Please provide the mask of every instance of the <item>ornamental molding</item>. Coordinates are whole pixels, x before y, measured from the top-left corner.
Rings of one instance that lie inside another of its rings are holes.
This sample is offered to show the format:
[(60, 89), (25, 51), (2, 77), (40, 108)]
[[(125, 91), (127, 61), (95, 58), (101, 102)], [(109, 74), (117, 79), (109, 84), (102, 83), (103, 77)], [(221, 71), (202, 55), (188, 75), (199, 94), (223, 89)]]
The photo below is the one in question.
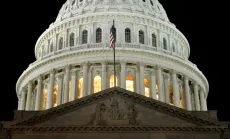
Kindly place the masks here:
[[(23, 72), (23, 73), (19, 78), (16, 85), (16, 90), (19, 95), (19, 90), (21, 87), (23, 81), (27, 78), (34, 72), (45, 66), (56, 61), (57, 61), (65, 59), (72, 57), (78, 56), (89, 55), (97, 54), (102, 53), (100, 54), (107, 53), (113, 53), (109, 50), (105, 50), (105, 49), (103, 50), (85, 51), (76, 52), (72, 53), (67, 53), (60, 55), (58, 55), (55, 57), (39, 61), (35, 61), (34, 64), (27, 68), (27, 70)], [(203, 83), (205, 86), (205, 92), (207, 92), (208, 94), (209, 87), (207, 79), (205, 77), (197, 67), (195, 67), (186, 61), (184, 61), (178, 58), (167, 56), (169, 55), (164, 55), (156, 53), (151, 53), (140, 51), (135, 51), (119, 50), (118, 48), (117, 53), (123, 53), (125, 52), (131, 54), (135, 54), (133, 55), (139, 54), (147, 56), (154, 58), (152, 59), (156, 58), (160, 60), (166, 60), (172, 63), (181, 64), (179, 65), (185, 68), (189, 71), (195, 74), (200, 78), (201, 78)], [(129, 61), (132, 62), (136, 63), (136, 61)], [(155, 66), (158, 67), (159, 65)], [(29, 79), (32, 80), (34, 79)], [(193, 80), (192, 78), (191, 80)], [(45, 74), (45, 71), (44, 72)]]
[[(189, 111), (172, 106), (163, 102), (158, 101), (154, 99), (146, 97), (142, 95), (132, 92), (126, 90), (118, 87), (113, 87), (91, 95), (80, 99), (77, 99), (68, 103), (43, 111), (37, 115), (22, 119), (23, 120), (14, 121), (7, 123), (7, 127), (24, 126), (33, 126), (58, 116), (75, 111), (91, 104), (95, 104), (95, 102), (99, 102), (105, 99), (112, 98), (116, 98), (124, 100), (131, 102), (136, 105), (137, 104), (138, 104), (147, 108), (153, 109), (153, 110), (182, 119), (188, 122), (193, 123), (200, 126), (221, 126), (219, 122), (209, 119), (206, 117), (200, 117), (194, 114)], [(138, 120), (137, 122), (136, 120), (137, 124), (131, 124), (134, 125), (138, 125)], [(133, 118), (132, 121), (134, 120), (135, 121)], [(109, 104), (104, 104), (107, 105)], [(194, 126), (197, 127), (199, 126)]]
[(116, 18), (121, 18), (125, 20), (122, 22), (132, 22), (132, 24), (140, 24), (142, 20), (143, 21), (148, 21), (141, 24), (147, 25), (154, 28), (161, 30), (165, 30), (165, 33), (172, 35), (171, 37), (180, 41), (183, 45), (187, 47), (188, 51), (188, 56), (190, 53), (190, 49), (189, 44), (187, 40), (183, 34), (176, 28), (172, 25), (162, 21), (158, 19), (143, 15), (136, 13), (135, 14), (129, 13), (123, 13), (117, 12), (119, 13), (93, 13), (85, 15), (79, 15), (76, 20), (76, 17), (63, 21), (54, 25), (49, 28), (39, 37), (35, 46), (35, 54), (37, 58), (37, 56), (39, 49), (43, 44), (43, 43), (49, 39), (51, 39), (58, 34), (61, 34), (70, 28), (76, 27), (80, 24), (88, 24), (88, 19), (91, 19), (91, 23), (96, 22), (100, 19), (99, 21), (102, 22), (107, 22), (116, 16)]

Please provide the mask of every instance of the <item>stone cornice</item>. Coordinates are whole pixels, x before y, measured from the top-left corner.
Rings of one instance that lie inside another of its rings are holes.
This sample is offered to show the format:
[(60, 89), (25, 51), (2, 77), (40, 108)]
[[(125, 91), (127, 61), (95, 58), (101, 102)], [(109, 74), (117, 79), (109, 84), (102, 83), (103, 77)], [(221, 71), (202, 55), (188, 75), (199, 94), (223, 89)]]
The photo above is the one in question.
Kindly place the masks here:
[[(83, 51), (68, 53), (61, 54), (48, 59), (47, 59), (40, 61), (36, 61), (36, 64), (33, 65), (28, 68), (19, 78), (16, 85), (16, 90), (19, 95), (19, 91), (22, 81), (32, 73), (42, 67), (46, 65), (59, 60), (69, 58), (67, 57), (79, 56), (88, 54), (89, 55), (101, 53), (111, 52), (108, 48), (107, 50), (105, 49), (102, 50), (98, 49), (100, 50)], [(152, 53), (141, 51), (134, 50), (132, 51), (122, 50), (118, 50), (117, 48), (117, 53), (121, 52), (124, 53), (125, 51), (128, 53), (137, 54), (135, 53), (142, 54), (152, 57), (152, 58), (156, 57), (159, 59), (163, 60), (167, 60), (170, 62), (179, 64), (184, 67), (188, 70), (198, 75), (202, 80), (205, 86), (205, 92), (208, 93), (209, 89), (208, 81), (202, 73), (198, 68), (192, 65), (186, 61), (180, 59), (175, 57), (170, 56), (165, 54), (165, 55), (156, 52)]]
[(37, 134), (52, 133), (96, 133), (100, 132), (105, 133), (112, 133), (116, 132), (125, 133), (129, 132), (130, 133), (134, 133), (159, 132), (159, 131), (166, 132), (187, 132), (192, 133), (190, 132), (203, 133), (220, 133), (228, 129), (224, 126), (206, 126), (198, 127), (178, 126), (171, 126), (173, 127), (167, 126), (76, 126), (71, 125), (67, 126), (17, 126), (5, 128), (12, 133), (10, 134), (25, 134), (29, 133), (30, 134), (34, 134), (39, 133)]
[[(109, 17), (114, 18), (114, 16), (119, 17), (126, 16), (124, 17), (129, 17), (129, 18), (123, 18), (125, 23), (127, 19), (127, 21), (132, 22), (135, 23), (140, 23), (135, 21), (138, 19), (145, 21), (147, 18), (148, 22), (145, 23), (143, 23), (148, 25), (161, 30), (162, 31), (172, 35), (172, 37), (173, 37), (179, 40), (184, 43), (188, 50), (188, 57), (190, 54), (190, 47), (188, 42), (185, 36), (176, 28), (170, 24), (166, 22), (159, 20), (159, 19), (140, 14), (136, 13), (115, 12), (105, 12), (103, 13), (93, 13), (82, 15), (77, 16), (79, 17), (74, 17), (70, 18), (52, 26), (49, 28), (44, 32), (42, 34), (38, 39), (35, 46), (35, 55), (37, 58), (37, 56), (36, 52), (38, 51), (38, 47), (40, 47), (44, 42), (44, 41), (49, 39), (53, 36), (68, 29), (76, 26), (80, 24), (88, 23), (88, 18), (92, 18), (92, 22), (98, 22), (98, 18), (101, 16), (107, 17), (105, 18), (101, 18), (100, 22), (108, 21), (109, 19)], [(150, 24), (150, 20), (152, 22), (154, 22), (154, 24)], [(130, 21), (130, 19), (131, 17), (133, 19)], [(98, 16), (97, 17), (97, 18), (94, 17)]]

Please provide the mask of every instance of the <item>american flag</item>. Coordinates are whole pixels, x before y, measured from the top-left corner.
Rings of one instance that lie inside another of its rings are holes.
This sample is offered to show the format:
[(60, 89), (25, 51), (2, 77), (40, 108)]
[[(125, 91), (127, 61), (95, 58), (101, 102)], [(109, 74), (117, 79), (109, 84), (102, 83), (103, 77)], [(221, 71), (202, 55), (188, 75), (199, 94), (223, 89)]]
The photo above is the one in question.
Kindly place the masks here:
[(114, 46), (115, 41), (114, 36), (114, 28), (115, 30), (114, 26), (113, 24), (110, 30), (110, 48), (114, 48), (115, 44)]

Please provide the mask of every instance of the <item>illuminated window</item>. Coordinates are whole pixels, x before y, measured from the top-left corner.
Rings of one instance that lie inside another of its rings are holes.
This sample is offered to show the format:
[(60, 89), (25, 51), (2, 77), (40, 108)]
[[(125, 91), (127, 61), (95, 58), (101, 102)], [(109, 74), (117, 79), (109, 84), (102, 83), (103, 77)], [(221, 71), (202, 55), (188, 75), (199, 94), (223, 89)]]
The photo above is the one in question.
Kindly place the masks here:
[(101, 28), (97, 28), (96, 31), (96, 43), (98, 43), (102, 42), (102, 32)]
[(58, 89), (58, 85), (56, 83), (54, 86), (53, 99), (53, 107), (56, 107), (57, 105), (57, 97)]
[(94, 79), (94, 93), (96, 93), (100, 91), (101, 91), (101, 77), (100, 76), (96, 76)]
[(81, 98), (82, 96), (83, 82), (83, 78), (81, 78), (80, 80), (79, 78), (78, 87), (78, 98)]
[(139, 42), (140, 44), (144, 44), (144, 33), (141, 29), (139, 32)]
[(154, 34), (152, 34), (152, 46), (155, 47), (156, 47), (156, 35)]
[(134, 80), (133, 76), (127, 76), (126, 79), (126, 90), (128, 90), (134, 92)]
[(131, 43), (131, 32), (129, 28), (126, 28), (125, 31), (125, 42), (127, 43)]
[(87, 43), (88, 35), (88, 31), (86, 30), (84, 30), (82, 34), (82, 44), (86, 44)]
[(74, 33), (71, 33), (69, 41), (70, 48), (71, 47), (75, 46), (74, 45)]
[(156, 99), (159, 100), (159, 96), (158, 89), (158, 85), (156, 83)]
[(144, 82), (145, 90), (145, 96), (148, 97), (150, 96), (149, 87), (149, 83), (147, 78), (144, 78)]
[(163, 49), (166, 50), (167, 50), (167, 42), (165, 38), (163, 38)]
[[(110, 76), (110, 88), (113, 87), (114, 87), (114, 75)], [(116, 76), (116, 87), (118, 84), (118, 78)]]
[(46, 108), (47, 94), (47, 86), (46, 86), (43, 91), (43, 102), (42, 109), (45, 110)]
[(170, 105), (174, 106), (174, 101), (173, 94), (173, 90), (172, 83), (170, 83), (169, 86), (169, 95), (170, 101)]
[(69, 81), (69, 98), (68, 98), (70, 102), (71, 98), (70, 100), (71, 96), (71, 83), (73, 82)]
[(59, 49), (60, 51), (63, 47), (63, 38), (60, 38), (59, 41)]

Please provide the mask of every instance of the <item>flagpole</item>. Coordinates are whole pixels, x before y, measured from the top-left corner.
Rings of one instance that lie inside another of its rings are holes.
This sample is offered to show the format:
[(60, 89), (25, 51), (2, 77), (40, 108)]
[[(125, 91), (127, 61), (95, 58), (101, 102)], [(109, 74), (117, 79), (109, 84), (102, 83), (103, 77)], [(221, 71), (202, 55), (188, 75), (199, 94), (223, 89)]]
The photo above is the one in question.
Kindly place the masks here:
[[(115, 46), (116, 40), (114, 33), (115, 33), (113, 28), (113, 34), (114, 36), (113, 35), (114, 38), (114, 45), (113, 49), (114, 53), (114, 87), (116, 87), (116, 70), (115, 57)], [(114, 28), (114, 19), (113, 21), (113, 26)]]

